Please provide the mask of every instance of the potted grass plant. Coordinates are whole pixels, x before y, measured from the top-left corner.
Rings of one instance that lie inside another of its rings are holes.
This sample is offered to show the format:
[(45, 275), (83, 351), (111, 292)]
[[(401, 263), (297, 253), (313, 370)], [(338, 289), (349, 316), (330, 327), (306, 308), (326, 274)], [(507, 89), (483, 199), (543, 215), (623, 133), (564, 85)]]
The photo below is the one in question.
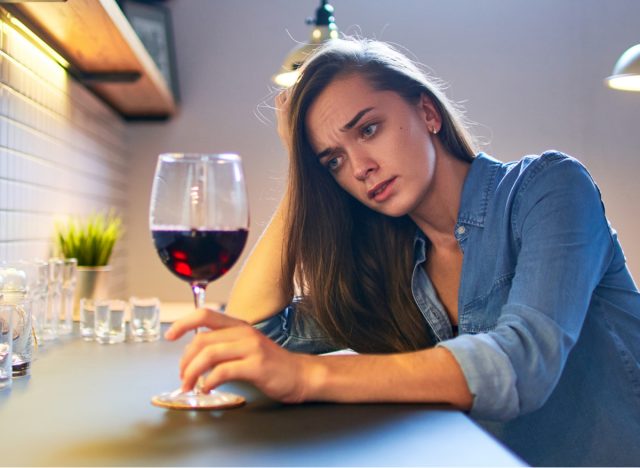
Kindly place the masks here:
[(115, 245), (122, 234), (122, 225), (121, 218), (112, 211), (108, 213), (95, 213), (84, 219), (69, 219), (66, 224), (57, 224), (56, 229), (56, 240), (59, 253), (65, 258), (76, 258), (78, 263), (77, 283), (74, 297), (74, 320), (78, 319), (78, 306), (80, 298), (106, 298), (108, 294), (110, 266), (109, 261)]

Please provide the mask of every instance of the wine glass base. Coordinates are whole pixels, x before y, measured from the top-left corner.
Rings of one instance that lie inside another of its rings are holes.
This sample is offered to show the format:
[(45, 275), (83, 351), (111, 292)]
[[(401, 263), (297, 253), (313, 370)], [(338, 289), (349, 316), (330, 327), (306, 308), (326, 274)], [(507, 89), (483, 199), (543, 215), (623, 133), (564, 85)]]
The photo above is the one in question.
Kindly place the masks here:
[(166, 392), (151, 398), (151, 403), (156, 406), (168, 409), (179, 410), (215, 410), (230, 409), (242, 406), (247, 402), (244, 397), (230, 393), (215, 390), (208, 393), (180, 392), (182, 391)]

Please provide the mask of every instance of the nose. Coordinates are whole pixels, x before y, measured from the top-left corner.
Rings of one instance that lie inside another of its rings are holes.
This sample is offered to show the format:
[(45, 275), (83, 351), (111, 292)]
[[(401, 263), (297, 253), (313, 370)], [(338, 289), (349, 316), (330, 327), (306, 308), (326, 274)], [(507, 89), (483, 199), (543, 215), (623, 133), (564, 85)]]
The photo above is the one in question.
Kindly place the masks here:
[(368, 155), (364, 154), (357, 154), (352, 156), (352, 160), (354, 176), (358, 181), (365, 181), (369, 175), (377, 170), (378, 166), (374, 159)]

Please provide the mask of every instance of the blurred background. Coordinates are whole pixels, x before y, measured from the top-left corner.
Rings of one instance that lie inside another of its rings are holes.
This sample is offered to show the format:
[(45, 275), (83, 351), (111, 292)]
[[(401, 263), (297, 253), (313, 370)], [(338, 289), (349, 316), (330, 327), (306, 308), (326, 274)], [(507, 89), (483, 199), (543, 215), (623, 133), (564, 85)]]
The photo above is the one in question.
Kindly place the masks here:
[[(246, 256), (268, 222), (281, 197), (285, 183), (287, 159), (276, 134), (271, 78), (295, 44), (309, 40), (311, 28), (304, 20), (315, 13), (318, 0), (169, 0), (161, 2), (171, 12), (180, 98), (176, 114), (166, 121), (125, 121), (77, 83), (56, 85), (65, 95), (50, 103), (29, 85), (30, 81), (52, 80), (53, 70), (34, 78), (5, 47), (0, 58), (1, 75), (0, 138), (0, 259), (47, 254), (53, 220), (60, 215), (79, 214), (113, 206), (123, 215), (126, 234), (116, 247), (111, 296), (154, 295), (165, 301), (191, 301), (190, 290), (162, 266), (153, 247), (148, 226), (149, 196), (157, 154), (171, 151), (238, 152), (243, 158), (248, 184), (252, 222)], [(388, 41), (404, 47), (436, 75), (448, 83), (448, 95), (465, 106), (475, 134), (484, 142), (482, 150), (505, 162), (552, 148), (574, 155), (588, 167), (602, 191), (610, 221), (618, 231), (634, 277), (640, 278), (640, 184), (640, 93), (610, 90), (603, 84), (621, 53), (639, 41), (640, 2), (633, 0), (374, 0), (331, 0), (340, 32)], [(225, 301), (241, 262), (227, 276), (210, 285), (207, 296), (210, 301)]]

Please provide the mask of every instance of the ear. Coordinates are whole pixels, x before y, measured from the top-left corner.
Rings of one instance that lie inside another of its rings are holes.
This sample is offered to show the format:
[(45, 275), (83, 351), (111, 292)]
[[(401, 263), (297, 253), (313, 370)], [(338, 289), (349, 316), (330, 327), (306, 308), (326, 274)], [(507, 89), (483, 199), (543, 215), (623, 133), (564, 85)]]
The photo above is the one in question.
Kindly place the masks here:
[(419, 102), (420, 114), (429, 133), (436, 134), (440, 131), (442, 124), (442, 119), (439, 111), (431, 98), (426, 93), (422, 93)]

